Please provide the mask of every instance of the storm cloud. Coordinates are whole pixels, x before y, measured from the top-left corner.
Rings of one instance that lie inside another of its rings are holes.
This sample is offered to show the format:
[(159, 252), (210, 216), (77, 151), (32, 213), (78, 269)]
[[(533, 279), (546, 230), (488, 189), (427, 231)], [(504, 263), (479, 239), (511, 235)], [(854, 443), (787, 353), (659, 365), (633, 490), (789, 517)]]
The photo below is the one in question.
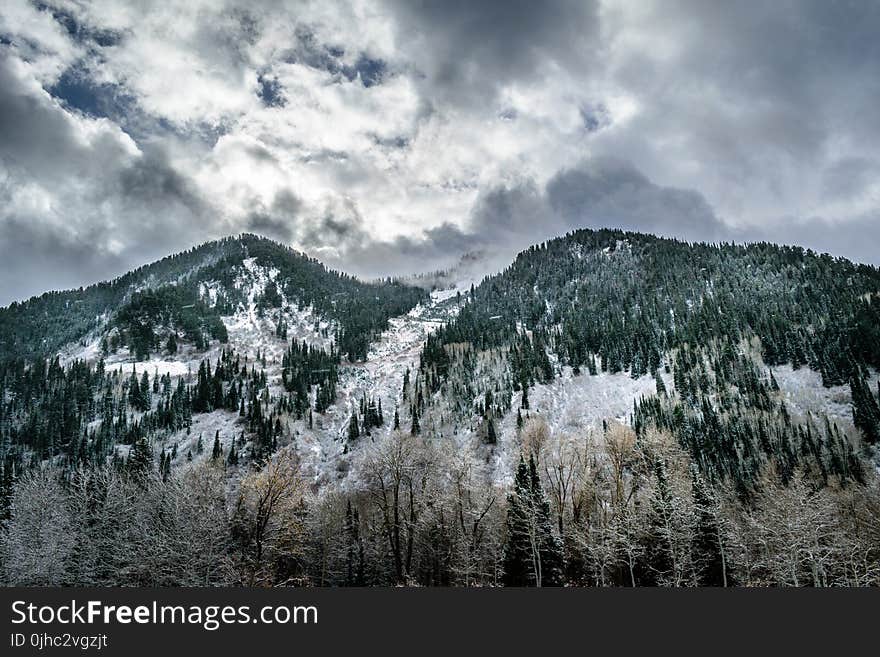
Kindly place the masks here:
[(873, 3), (705, 3), (692, 0), (507, 2), (368, 0), (304, 0), (155, 2), (7, 0), (0, 16), (0, 305), (54, 288), (86, 285), (199, 242), (242, 231), (257, 232), (307, 251), (333, 266), (370, 278), (453, 266), (465, 252), (496, 253), (493, 266), (526, 245), (581, 227), (618, 227), (695, 240), (769, 240), (795, 243), (874, 264), (880, 263), (880, 75), (880, 7)]

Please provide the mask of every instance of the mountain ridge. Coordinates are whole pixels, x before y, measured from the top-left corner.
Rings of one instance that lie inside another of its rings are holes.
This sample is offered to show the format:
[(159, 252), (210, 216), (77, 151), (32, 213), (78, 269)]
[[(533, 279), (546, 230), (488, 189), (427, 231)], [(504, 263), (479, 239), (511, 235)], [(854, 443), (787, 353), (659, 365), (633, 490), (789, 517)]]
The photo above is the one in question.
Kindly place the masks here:
[[(833, 526), (834, 573), (825, 576), (808, 565), (797, 565), (799, 581), (875, 582), (874, 560), (855, 573), (845, 550), (870, 535), (880, 467), (880, 412), (876, 317), (880, 286), (877, 270), (791, 247), (691, 244), (635, 233), (584, 230), (527, 248), (507, 268), (480, 281), (428, 291), (391, 282), (361, 283), (262, 238), (219, 258), (202, 252), (196, 272), (179, 261), (97, 320), (88, 333), (42, 355), (0, 360), (0, 518), (0, 570), (9, 582), (196, 583), (178, 559), (182, 550), (209, 582), (408, 583), (531, 584), (523, 537), (538, 537), (553, 568), (545, 582), (649, 584), (787, 581), (788, 572), (731, 552), (739, 544), (758, 555), (790, 515), (806, 526)], [(3, 554), (32, 554), (28, 540), (47, 508), (64, 518), (70, 535), (47, 532), (61, 571), (39, 572)], [(276, 537), (267, 561), (254, 555), (259, 496), (269, 489), (290, 496), (282, 514), (269, 520)], [(174, 518), (174, 526), (154, 528), (177, 551), (149, 556), (151, 567), (139, 567), (142, 538), (128, 527), (152, 527), (157, 518)], [(190, 499), (213, 511), (210, 518), (166, 513), (166, 502), (189, 509)], [(67, 542), (87, 546), (111, 540), (120, 552), (93, 551), (84, 563)], [(38, 336), (80, 316), (63, 305)], [(88, 495), (94, 489), (111, 491), (97, 507)], [(401, 542), (393, 541), (395, 512), (401, 519)], [(345, 555), (361, 554), (362, 565), (347, 567)], [(855, 520), (846, 514), (850, 504), (864, 504)], [(749, 534), (753, 522), (762, 522), (767, 534)], [(719, 562), (735, 564), (721, 577)], [(123, 502), (136, 511), (116, 513)]]

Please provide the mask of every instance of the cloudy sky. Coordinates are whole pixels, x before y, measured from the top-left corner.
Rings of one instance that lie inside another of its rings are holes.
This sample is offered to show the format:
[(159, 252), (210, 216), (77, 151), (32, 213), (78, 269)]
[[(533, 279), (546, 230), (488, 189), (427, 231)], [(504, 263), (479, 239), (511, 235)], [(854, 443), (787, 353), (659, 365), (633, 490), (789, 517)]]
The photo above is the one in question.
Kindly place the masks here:
[(333, 266), (367, 277), (445, 267), (467, 251), (486, 248), (512, 249), (579, 227), (615, 226), (696, 240), (770, 240), (800, 244), (878, 265), (880, 256), (880, 3), (821, 0), (754, 2), (661, 1), (391, 0), (225, 2), (221, 1), (3, 0), (0, 10), (0, 305), (43, 291), (94, 282), (202, 241), (243, 231), (257, 232), (303, 249)]

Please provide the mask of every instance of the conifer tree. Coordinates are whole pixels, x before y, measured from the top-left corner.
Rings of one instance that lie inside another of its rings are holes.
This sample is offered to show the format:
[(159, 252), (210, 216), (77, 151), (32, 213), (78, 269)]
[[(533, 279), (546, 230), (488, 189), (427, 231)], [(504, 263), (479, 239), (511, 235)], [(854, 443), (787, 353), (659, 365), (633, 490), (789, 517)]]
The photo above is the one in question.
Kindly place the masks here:
[(872, 444), (880, 443), (880, 408), (867, 384), (865, 374), (857, 370), (851, 377), (850, 382), (852, 405), (853, 423), (861, 432), (866, 442)]
[(656, 391), (658, 395), (664, 396), (668, 393), (663, 379), (658, 368), (655, 372), (655, 377)]
[(153, 468), (153, 457), (149, 442), (146, 437), (139, 437), (132, 446), (126, 465), (128, 471), (137, 477), (145, 477)]
[(698, 468), (694, 466), (691, 471), (695, 518), (695, 524), (693, 542), (693, 552), (698, 581), (701, 586), (726, 586), (730, 584), (727, 565), (727, 558), (723, 535), (719, 518), (719, 506), (711, 489), (703, 478)]
[(216, 461), (216, 460), (222, 456), (222, 448), (219, 434), (219, 430), (216, 431), (212, 452), (212, 460)]
[(505, 586), (557, 586), (562, 584), (563, 568), (564, 563), (561, 543), (553, 533), (549, 505), (543, 492), (534, 458), (530, 456), (528, 466), (521, 455), (515, 478), (514, 489), (508, 496), (507, 523), (507, 539), (504, 549), (503, 562)]
[(492, 418), (487, 419), (487, 429), (486, 442), (491, 445), (497, 444), (497, 437), (494, 422)]
[(358, 425), (357, 414), (353, 412), (350, 417), (349, 423), (348, 434), (348, 440), (354, 440), (360, 437), (360, 433), (359, 427)]

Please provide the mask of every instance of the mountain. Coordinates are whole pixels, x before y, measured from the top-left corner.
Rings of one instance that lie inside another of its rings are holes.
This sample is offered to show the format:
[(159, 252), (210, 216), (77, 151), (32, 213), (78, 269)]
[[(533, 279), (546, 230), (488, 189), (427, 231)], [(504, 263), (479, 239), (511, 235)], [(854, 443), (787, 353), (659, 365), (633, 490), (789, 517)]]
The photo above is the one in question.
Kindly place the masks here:
[(236, 285), (236, 276), (251, 263), (273, 272), (257, 300), (259, 311), (280, 307), (284, 294), (301, 306), (312, 306), (316, 313), (339, 322), (338, 349), (354, 358), (364, 358), (370, 337), (386, 328), (388, 318), (408, 311), (423, 297), (417, 290), (390, 281), (367, 285), (343, 273), (327, 270), (320, 262), (259, 236), (245, 234), (239, 237), (210, 242), (135, 270), (111, 281), (65, 292), (52, 292), (0, 309), (0, 361), (18, 357), (48, 356), (60, 347), (109, 326), (119, 329), (117, 343), (124, 343), (141, 357), (159, 349), (161, 340), (174, 330), (192, 342), (203, 343), (208, 337), (226, 342), (220, 315), (229, 315), (245, 301), (243, 289)]
[(473, 280), (487, 258), (472, 253), (455, 269), (397, 281), (362, 282), (272, 241), (248, 234), (211, 242), (86, 289), (50, 293), (0, 310), (0, 518), (0, 573), (9, 584), (153, 584), (693, 585), (880, 584), (880, 456), (880, 271), (867, 265), (776, 244), (693, 244), (617, 230), (581, 230), (529, 248), (499, 273)]
[[(867, 390), (868, 370), (880, 368), (880, 273), (876, 268), (796, 248), (771, 245), (691, 244), (634, 233), (584, 230), (533, 247), (519, 255), (513, 265), (474, 288), (456, 319), (428, 338), (419, 369), (431, 394), (445, 388), (466, 404), (484, 392), (496, 399), (496, 408), (484, 412), (487, 418), (507, 412), (513, 395), (527, 398), (529, 385), (550, 383), (563, 372), (628, 373), (633, 378), (656, 376), (658, 389), (666, 389), (662, 374), (674, 373), (675, 400), (664, 394), (637, 402), (632, 410), (637, 431), (658, 425), (675, 433), (710, 477), (733, 478), (744, 489), (769, 459), (786, 473), (809, 460), (825, 475), (857, 476), (860, 467), (847, 442), (837, 439), (829, 425), (806, 438), (786, 419), (787, 407), (772, 394), (780, 389), (771, 368), (808, 366), (820, 374), (826, 389), (848, 383), (856, 390)], [(867, 442), (876, 443), (880, 437), (872, 394), (863, 393), (865, 419), (857, 422)], [(495, 353), (503, 365), (482, 379), (474, 376), (475, 362), (485, 353)]]

